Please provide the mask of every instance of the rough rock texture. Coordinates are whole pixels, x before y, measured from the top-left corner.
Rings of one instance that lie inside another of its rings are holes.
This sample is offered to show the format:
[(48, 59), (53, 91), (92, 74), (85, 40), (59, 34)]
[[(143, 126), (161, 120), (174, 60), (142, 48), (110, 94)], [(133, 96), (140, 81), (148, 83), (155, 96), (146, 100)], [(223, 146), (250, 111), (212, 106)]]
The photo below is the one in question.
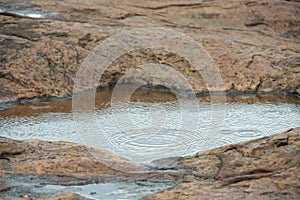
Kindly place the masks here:
[[(200, 0), (192, 1), (183, 0), (173, 1), (139, 1), (135, 0), (121, 1), (98, 1), (94, 0), (78, 1), (71, 0), (51, 1), (30, 0), (25, 4), (14, 4), (9, 0), (1, 0), (0, 8), (9, 9), (38, 9), (44, 11), (55, 12), (59, 14), (44, 19), (23, 17), (11, 11), (0, 12), (0, 103), (10, 102), (37, 97), (62, 97), (71, 95), (76, 74), (80, 65), (92, 49), (101, 41), (117, 33), (122, 29), (128, 29), (138, 27), (167, 27), (186, 34), (201, 44), (214, 59), (224, 81), (225, 89), (229, 92), (285, 92), (291, 94), (300, 94), (300, 69), (299, 65), (300, 39), (300, 15), (299, 11), (300, 5), (298, 1), (275, 0), (252, 1), (246, 0), (204, 1)], [(102, 87), (113, 85), (125, 73), (128, 68), (148, 62), (163, 63), (173, 67), (186, 77), (198, 93), (207, 92), (206, 86), (202, 78), (195, 70), (190, 68), (189, 63), (179, 56), (169, 52), (142, 50), (129, 53), (119, 58), (106, 72), (97, 86)]]
[(178, 178), (183, 176), (183, 172), (174, 172), (156, 171), (147, 166), (130, 162), (105, 150), (67, 142), (50, 142), (38, 140), (31, 140), (21, 141), (0, 137), (0, 182), (4, 181), (3, 185), (0, 189), (0, 198), (1, 196), (1, 191), (6, 192), (11, 188), (9, 184), (5, 186), (5, 180), (10, 179), (9, 177), (14, 177), (23, 176), (28, 177), (32, 176), (42, 178), (48, 180), (54, 184), (70, 185), (75, 184), (87, 184), (97, 182), (124, 181), (155, 180), (166, 181), (164, 180), (174, 181)]
[[(62, 183), (74, 180), (80, 180), (84, 181), (97, 180), (100, 176), (102, 180), (108, 180), (129, 176), (131, 172), (141, 172), (139, 171), (150, 170), (144, 166), (130, 162), (107, 151), (95, 148), (83, 146), (83, 145), (65, 142), (49, 142), (38, 140), (21, 141), (0, 137), (0, 175), (36, 175), (42, 177), (50, 178), (53, 180), (57, 180)], [(149, 173), (148, 176), (157, 176), (164, 177), (162, 173), (157, 175)], [(145, 173), (142, 177), (145, 177)]]
[[(86, 181), (98, 180), (101, 176), (101, 181), (120, 180), (128, 180), (128, 178), (138, 180), (173, 180), (179, 184), (176, 188), (152, 195), (143, 198), (146, 199), (220, 199), (298, 199), (300, 195), (299, 191), (300, 183), (300, 128), (296, 128), (287, 131), (281, 134), (218, 148), (205, 152), (199, 152), (196, 156), (179, 158), (175, 161), (172, 159), (164, 159), (156, 161), (152, 172), (138, 173), (129, 173), (119, 171), (105, 165), (87, 152), (84, 146), (70, 143), (34, 141), (19, 141), (3, 138), (0, 139), (0, 167), (1, 165), (0, 175), (4, 181), (6, 176), (21, 175), (34, 175), (48, 179), (52, 181), (57, 181), (61, 184), (67, 184), (76, 181), (79, 183), (87, 183)], [(116, 162), (116, 164), (125, 164), (133, 169), (139, 169), (140, 166), (127, 162), (118, 157), (101, 150), (92, 149), (100, 154), (111, 157), (111, 162)], [(0, 193), (11, 189), (4, 184), (0, 189)]]
[(251, 141), (226, 146), (212, 150), (208, 152), (199, 152), (196, 157), (186, 157), (180, 159), (180, 163), (184, 165), (189, 172), (187, 176), (177, 188), (167, 191), (149, 196), (144, 198), (145, 200), (160, 199), (232, 199), (299, 199), (300, 193), (300, 128), (289, 130), (281, 134)]
[[(84, 1), (70, 0), (51, 1), (30, 0), (25, 3), (17, 4), (7, 0), (0, 0), (0, 104), (38, 97), (63, 97), (71, 95), (77, 71), (86, 57), (100, 42), (124, 29), (140, 27), (161, 27), (170, 28), (189, 36), (202, 45), (215, 61), (224, 81), (226, 92), (284, 92), (290, 94), (300, 94), (300, 28), (300, 3), (296, 0), (264, 0), (260, 1), (240, 0), (209, 1), (203, 0), (190, 1), (186, 0), (171, 1), (105, 0), (88, 0)], [(300, 128), (278, 135), (253, 141), (227, 146), (207, 152), (200, 152), (197, 156), (181, 158), (176, 162), (172, 163), (157, 161), (159, 167), (152, 173), (142, 173), (137, 176), (146, 179), (152, 178), (173, 179), (179, 183), (178, 187), (171, 190), (148, 196), (143, 199), (299, 199), (300, 177)], [(109, 179), (133, 177), (137, 175), (116, 170), (112, 167), (125, 166), (133, 171), (145, 168), (101, 150), (89, 148), (96, 155), (102, 156), (105, 162), (95, 159), (85, 146), (62, 142), (22, 141), (0, 138), (0, 176), (27, 175), (35, 175), (63, 182), (74, 181), (90, 181), (100, 177)], [(169, 52), (145, 49), (123, 55), (109, 67), (97, 85), (103, 87), (114, 85), (128, 69), (148, 62), (167, 64), (185, 76), (197, 93), (208, 92), (204, 80), (189, 64), (184, 58)], [(45, 18), (29, 18), (13, 10), (30, 10), (31, 9), (50, 13)], [(50, 198), (54, 199), (79, 199), (77, 195), (68, 194)], [(10, 190), (10, 186), (1, 181), (0, 193)], [(151, 82), (142, 82), (155, 86), (156, 79)], [(179, 172), (166, 172), (165, 169), (173, 169)]]

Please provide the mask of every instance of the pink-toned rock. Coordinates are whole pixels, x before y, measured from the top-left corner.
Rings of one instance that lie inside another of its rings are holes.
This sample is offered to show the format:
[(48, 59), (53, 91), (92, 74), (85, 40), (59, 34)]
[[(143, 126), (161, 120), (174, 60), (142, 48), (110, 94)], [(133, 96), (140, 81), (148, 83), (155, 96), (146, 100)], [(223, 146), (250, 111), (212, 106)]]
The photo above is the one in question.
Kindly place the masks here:
[[(0, 64), (0, 103), (14, 102), (18, 100), (39, 97), (64, 97), (72, 94), (74, 80), (79, 67), (90, 51), (102, 40), (119, 32), (120, 28), (149, 27), (156, 26), (170, 28), (190, 36), (202, 45), (214, 59), (224, 81), (225, 89), (229, 92), (284, 92), (290, 94), (299, 94), (300, 71), (299, 62), (299, 11), (300, 5), (298, 1), (270, 0), (258, 1), (238, 0), (233, 2), (228, 0), (219, 2), (213, 1), (147, 1), (142, 3), (136, 0), (122, 1), (99, 1), (89, 0), (82, 2), (70, 0), (64, 0), (55, 2), (31, 0), (29, 7), (59, 13), (59, 15), (48, 19), (33, 19), (0, 13)], [(119, 78), (131, 67), (149, 62), (168, 64), (184, 75), (198, 93), (207, 92), (206, 85), (202, 78), (183, 58), (168, 52), (154, 51), (140, 51), (128, 53), (116, 61), (106, 72), (97, 86), (102, 87), (114, 85)], [(10, 0), (3, 0), (3, 4), (11, 2)]]
[(300, 182), (300, 127), (277, 135), (251, 141), (226, 146), (212, 150), (208, 152), (199, 152), (196, 157), (186, 157), (181, 159), (180, 163), (184, 165), (190, 172), (194, 176), (188, 181), (182, 181), (177, 188), (166, 191), (145, 197), (144, 200), (165, 199), (246, 199), (298, 199), (300, 194), (299, 192)]
[(73, 181), (80, 181), (84, 183), (100, 179), (103, 181), (120, 180), (124, 181), (130, 179), (138, 180), (139, 179), (168, 179), (172, 180), (182, 176), (182, 172), (178, 172), (170, 173), (166, 172), (154, 171), (145, 165), (131, 162), (121, 157), (102, 149), (95, 148), (73, 143), (65, 142), (52, 142), (37, 140), (28, 140), (22, 141), (5, 138), (0, 138), (0, 176), (31, 175), (42, 178), (46, 178), (52, 181), (66, 184)]
[[(60, 15), (44, 19), (26, 18), (8, 11), (0, 12), (0, 104), (38, 97), (63, 97), (71, 95), (76, 74), (82, 62), (98, 43), (124, 29), (139, 27), (160, 27), (171, 28), (192, 38), (204, 47), (214, 60), (221, 74), (227, 92), (281, 92), (300, 95), (300, 75), (299, 56), (300, 48), (299, 13), (300, 5), (297, 0), (274, 0), (252, 1), (247, 0), (195, 1), (180, 0), (176, 1), (139, 1), (135, 0), (99, 1), (94, 0), (78, 1), (71, 0), (51, 1), (29, 0), (26, 9), (33, 8), (57, 13)], [(243, 143), (231, 145), (200, 153), (195, 157), (180, 158), (176, 167), (184, 172), (172, 174), (168, 172), (146, 173), (138, 175), (145, 178), (171, 178), (179, 182), (179, 187), (143, 198), (145, 199), (299, 199), (300, 128), (297, 128), (278, 135)], [(56, 177), (65, 181), (76, 180), (90, 180), (96, 177), (133, 177), (133, 174), (115, 170), (112, 166), (124, 165), (133, 171), (145, 167), (129, 162), (104, 150), (92, 149), (95, 154), (111, 158), (110, 167), (92, 156), (85, 146), (62, 142), (28, 141), (18, 141), (0, 137), (0, 175), (35, 175), (50, 178)], [(166, 64), (172, 67), (185, 76), (197, 93), (207, 92), (207, 87), (202, 77), (181, 56), (158, 50), (139, 50), (123, 55), (110, 66), (96, 86), (103, 87), (114, 85), (130, 67), (150, 62)], [(70, 194), (66, 196), (57, 196), (53, 199), (79, 199), (77, 195)], [(0, 7), (9, 7), (11, 0), (2, 0)], [(152, 85), (160, 81), (154, 79)]]
[(123, 172), (116, 170), (120, 166), (131, 171), (140, 170), (143, 166), (129, 162), (122, 158), (104, 150), (88, 147), (78, 144), (63, 142), (49, 142), (37, 140), (19, 141), (6, 138), (0, 138), (0, 164), (1, 168), (0, 175), (16, 175), (20, 174), (27, 175), (34, 175), (50, 177), (59, 177), (64, 180), (75, 180), (84, 179), (88, 180), (94, 177), (104, 176), (102, 177), (116, 176), (124, 174)]
[[(0, 138), (0, 176), (4, 177), (18, 175), (32, 175), (45, 178), (62, 183), (78, 181), (86, 182), (101, 179), (102, 181), (121, 180), (172, 180), (178, 182), (178, 187), (159, 193), (144, 197), (144, 199), (222, 199), (235, 199), (246, 198), (267, 199), (280, 198), (297, 199), (299, 195), (300, 179), (300, 128), (295, 128), (280, 134), (263, 138), (222, 147), (199, 153), (195, 156), (191, 156), (174, 159), (165, 159), (156, 161), (157, 168), (150, 172), (137, 170), (145, 169), (144, 166), (132, 163), (101, 149), (86, 147), (82, 145), (64, 142), (47, 142), (38, 140), (20, 141), (4, 138)], [(109, 158), (109, 164), (94, 158), (95, 154), (103, 158)], [(124, 167), (132, 171), (120, 171), (116, 169), (120, 165)], [(165, 171), (164, 168), (179, 171)], [(132, 173), (135, 169), (138, 173)]]

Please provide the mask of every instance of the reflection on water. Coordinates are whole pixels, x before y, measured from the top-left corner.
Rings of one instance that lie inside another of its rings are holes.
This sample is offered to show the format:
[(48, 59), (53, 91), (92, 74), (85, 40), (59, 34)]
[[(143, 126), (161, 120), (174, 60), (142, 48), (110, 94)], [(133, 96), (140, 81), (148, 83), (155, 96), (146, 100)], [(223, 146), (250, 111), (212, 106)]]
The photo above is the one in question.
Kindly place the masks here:
[(144, 196), (148, 194), (154, 193), (170, 188), (174, 187), (174, 183), (166, 181), (155, 182), (145, 181), (139, 181), (141, 182), (135, 181), (136, 182), (119, 182), (107, 183), (93, 184), (78, 186), (68, 186), (48, 185), (44, 188), (47, 189), (62, 191), (75, 192), (79, 194), (84, 197), (91, 199), (98, 199), (96, 200), (102, 199), (109, 200), (124, 199), (139, 199)]
[[(211, 106), (206, 97), (199, 100), (198, 105), (199, 110), (189, 109), (185, 109), (183, 114), (180, 106), (175, 97), (171, 93), (153, 92), (142, 90), (138, 91), (133, 97), (133, 101), (118, 108), (109, 106), (109, 102), (111, 90), (98, 92), (96, 116), (98, 122), (99, 128), (110, 143), (109, 146), (105, 146), (108, 150), (128, 158), (133, 161), (140, 162), (142, 157), (146, 157), (150, 154), (161, 154), (163, 148), (164, 154), (156, 158), (192, 154), (201, 149), (202, 145), (207, 138), (212, 126), (211, 117)], [(282, 132), (290, 128), (300, 126), (300, 106), (296, 103), (297, 99), (290, 98), (278, 100), (272, 104), (267, 98), (248, 96), (240, 97), (229, 97), (229, 101), (226, 105), (226, 115), (220, 138), (216, 142), (215, 147), (247, 140)], [(57, 141), (61, 140), (80, 143), (82, 138), (79, 137), (71, 110), (71, 99), (66, 101), (50, 102), (20, 105), (0, 112), (0, 132), (2, 136), (19, 139), (39, 139)], [(197, 120), (199, 124), (197, 127), (181, 127), (182, 116), (189, 121)], [(99, 141), (99, 147), (105, 147)], [(239, 102), (234, 102), (238, 98)], [(95, 139), (92, 135), (91, 140)], [(188, 100), (185, 104), (189, 104)]]
[(76, 193), (80, 195), (89, 199), (103, 199), (107, 200), (126, 199), (139, 199), (144, 196), (150, 194), (174, 187), (176, 184), (171, 181), (162, 181), (164, 180), (156, 181), (155, 180), (149, 181), (145, 180), (141, 181), (111, 182), (73, 186), (54, 185), (45, 180), (43, 180), (33, 177), (26, 177), (18, 176), (16, 177), (10, 177), (6, 178), (6, 182), (12, 187), (12, 189), (4, 193), (2, 197), (11, 198), (19, 198), (21, 195), (28, 194), (33, 197), (36, 196), (47, 196), (65, 193)]
[(34, 6), (30, 3), (26, 2), (8, 2), (10, 3), (1, 4), (0, 7), (0, 14), (6, 15), (10, 15), (14, 16), (30, 18), (48, 18), (57, 17), (58, 15), (59, 14), (55, 12), (51, 12), (35, 8), (32, 7)]

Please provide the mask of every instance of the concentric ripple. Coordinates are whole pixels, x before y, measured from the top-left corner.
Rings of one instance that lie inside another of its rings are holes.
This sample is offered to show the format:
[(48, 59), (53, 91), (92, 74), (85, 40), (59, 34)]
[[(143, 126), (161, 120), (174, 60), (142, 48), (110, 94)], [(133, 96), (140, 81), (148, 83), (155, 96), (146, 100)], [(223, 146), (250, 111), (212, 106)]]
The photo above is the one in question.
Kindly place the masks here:
[[(131, 102), (125, 106), (116, 108), (112, 107), (96, 110), (96, 117), (102, 131), (110, 144), (105, 146), (101, 142), (94, 145), (106, 149), (136, 162), (145, 162), (142, 158), (155, 154), (157, 158), (174, 156), (191, 155), (202, 149), (201, 144), (205, 143), (205, 139), (211, 127), (211, 108), (209, 103), (199, 102), (199, 110), (197, 111), (190, 109), (185, 110), (185, 117), (189, 117), (192, 121), (194, 117), (198, 117), (199, 125), (197, 128), (193, 127), (180, 127), (181, 117), (182, 111), (177, 101), (163, 102)], [(300, 106), (296, 104), (281, 103), (277, 104), (265, 104), (257, 103), (253, 104), (239, 103), (228, 103), (225, 121), (221, 136), (217, 142), (216, 147), (247, 140), (279, 133), (291, 128), (300, 126)], [(35, 116), (3, 117), (0, 116), (0, 130), (1, 136), (19, 139), (39, 139), (55, 141), (67, 141), (80, 143), (81, 142), (76, 130), (75, 122), (71, 113), (55, 112), (51, 112)], [(129, 118), (132, 123), (124, 123), (116, 121), (120, 116)], [(153, 122), (157, 123), (159, 122), (158, 126), (153, 126)], [(159, 121), (160, 117), (164, 121)]]

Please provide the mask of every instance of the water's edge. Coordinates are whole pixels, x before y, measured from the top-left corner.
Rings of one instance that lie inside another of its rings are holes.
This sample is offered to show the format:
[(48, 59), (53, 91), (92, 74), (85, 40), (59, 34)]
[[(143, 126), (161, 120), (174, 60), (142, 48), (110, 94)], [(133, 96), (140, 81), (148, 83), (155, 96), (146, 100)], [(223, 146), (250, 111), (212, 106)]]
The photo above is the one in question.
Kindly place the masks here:
[[(263, 137), (273, 135), (293, 127), (300, 127), (297, 118), (299, 112), (300, 98), (292, 96), (274, 94), (270, 95), (244, 94), (242, 95), (231, 95), (227, 97), (228, 121), (224, 120), (227, 125), (223, 133), (225, 143), (220, 143), (218, 147), (234, 143)], [(34, 176), (13, 175), (15, 176), (0, 176), (0, 184), (2, 180), (13, 188), (4, 193), (0, 193), (0, 197), (12, 198), (16, 198), (28, 193), (33, 196), (49, 196), (67, 192), (80, 194), (82, 196), (89, 199), (117, 199), (120, 197), (127, 199), (139, 199), (144, 196), (167, 190), (174, 189), (179, 185), (175, 180), (160, 180), (152, 179), (130, 180), (130, 178), (122, 181), (86, 182), (70, 182), (68, 187), (60, 182), (54, 182)], [(27, 134), (23, 132), (35, 130), (46, 131), (44, 134), (55, 133), (60, 140), (64, 140), (64, 128), (67, 136), (70, 131), (70, 127), (66, 126), (66, 122), (71, 119), (72, 105), (72, 98), (54, 99), (50, 101), (38, 99), (30, 102), (26, 101), (12, 107), (6, 108), (0, 112), (0, 132), (6, 137), (13, 133), (22, 138)], [(137, 111), (144, 113), (144, 108), (149, 108), (149, 105), (164, 105), (167, 101), (167, 111), (172, 113), (176, 107), (172, 102), (177, 98), (172, 94), (160, 90), (156, 91), (143, 89), (137, 92), (133, 100), (133, 105), (137, 106)], [(99, 110), (98, 117), (106, 116), (100, 119), (105, 125), (105, 119), (109, 118), (111, 112), (116, 112), (106, 107), (110, 100), (112, 89), (98, 91), (99, 96), (96, 95), (96, 106)], [(174, 168), (172, 161), (165, 162), (161, 160), (156, 160), (152, 163), (152, 168), (158, 171), (166, 172)], [(208, 118), (206, 109), (210, 106), (210, 97), (203, 95), (198, 98), (201, 103), (202, 112), (203, 119)], [(12, 118), (20, 119), (20, 122), (12, 123), (12, 127), (8, 126)], [(228, 139), (230, 135), (236, 136), (242, 140)], [(276, 129), (276, 132), (268, 132), (270, 127)], [(42, 121), (43, 118), (47, 123), (41, 123), (41, 127), (36, 126)], [(21, 127), (22, 123), (26, 125), (27, 121), (29, 122), (29, 126)], [(137, 115), (137, 119), (142, 119), (144, 115)], [(34, 119), (42, 117), (36, 124)], [(111, 122), (107, 121), (108, 127), (112, 126)], [(265, 127), (265, 132), (259, 129)], [(176, 115), (173, 112), (171, 119)], [(114, 132), (110, 128), (109, 133)], [(17, 130), (13, 128), (20, 126)], [(207, 124), (204, 119), (203, 124)], [(63, 123), (61, 127), (58, 123)], [(133, 114), (139, 114), (134, 111)]]
[[(228, 90), (226, 91), (204, 92), (197, 92), (194, 94), (198, 97), (207, 97), (211, 95), (225, 95), (228, 97), (240, 96), (245, 95), (261, 95), (265, 96), (272, 95), (280, 95), (288, 97), (296, 98), (300, 99), (300, 95), (296, 93), (291, 93), (286, 90), (281, 90), (266, 92), (258, 91), (254, 90), (244, 91), (232, 90)], [(42, 96), (37, 96), (30, 98), (21, 98), (17, 100), (13, 101), (7, 100), (9, 101), (4, 101), (2, 100), (0, 104), (0, 111), (3, 110), (13, 107), (20, 104), (33, 103), (35, 103), (47, 101), (60, 101), (69, 100), (73, 98), (73, 95), (79, 95), (87, 93), (90, 91), (86, 91), (80, 94), (73, 94), (61, 97), (53, 96), (46, 97)], [(159, 92), (164, 92), (169, 93), (170, 91), (168, 89), (159, 87), (142, 87), (141, 89), (150, 91)], [(113, 89), (113, 86), (109, 86), (105, 87), (100, 87), (95, 90), (91, 91), (94, 92), (99, 92)]]

